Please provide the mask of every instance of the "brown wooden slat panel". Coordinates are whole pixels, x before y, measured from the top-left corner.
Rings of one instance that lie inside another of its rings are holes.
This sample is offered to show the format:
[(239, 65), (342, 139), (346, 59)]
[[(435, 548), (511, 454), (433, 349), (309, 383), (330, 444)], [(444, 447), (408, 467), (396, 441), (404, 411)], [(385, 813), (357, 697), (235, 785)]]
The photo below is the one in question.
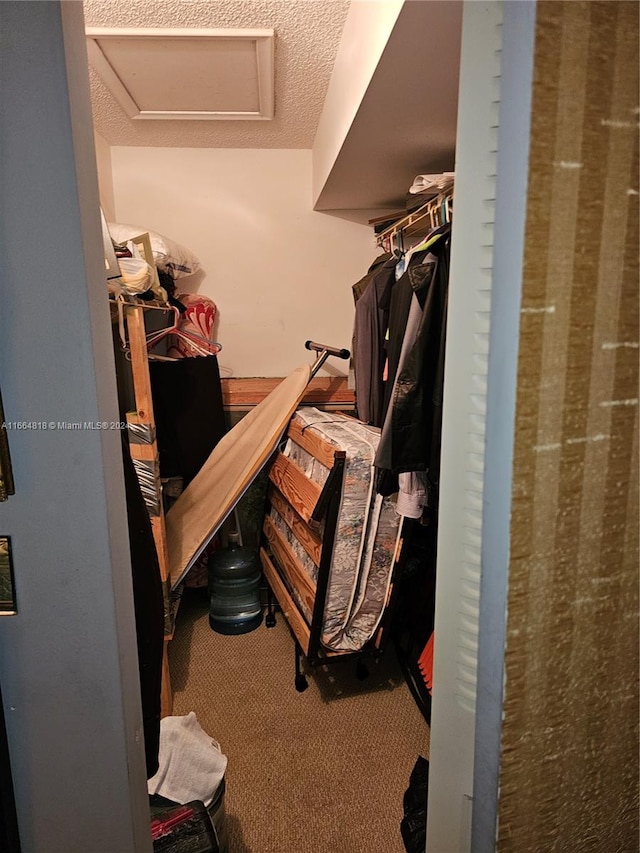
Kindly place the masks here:
[(305, 521), (309, 522), (312, 514), (322, 490), (321, 486), (307, 478), (303, 471), (291, 460), (279, 453), (270, 470), (269, 477), (285, 498)]
[(309, 614), (313, 613), (316, 591), (316, 585), (299, 563), (297, 558), (283, 536), (277, 529), (269, 517), (266, 517), (264, 523), (264, 532), (272, 552), (276, 558), (283, 576), (289, 587), (295, 589), (304, 603)]
[(319, 566), (322, 547), (322, 538), (308, 526), (278, 490), (272, 485), (269, 490), (268, 496), (271, 503), (288, 526), (316, 566)]
[(132, 308), (126, 308), (126, 315), (135, 399), (138, 423), (154, 424), (154, 420), (146, 341), (143, 311)]
[(294, 442), (317, 459), (324, 465), (329, 468), (333, 467), (334, 463), (336, 457), (346, 457), (346, 452), (338, 449), (328, 441), (309, 429), (303, 429), (299, 423), (292, 421), (289, 426), (288, 435)]
[[(224, 407), (256, 405), (270, 393), (283, 379), (277, 378), (223, 378), (221, 382)], [(347, 387), (347, 377), (315, 377), (310, 382), (301, 404), (306, 405), (338, 404), (350, 408), (354, 406), (354, 396), (353, 391)]]
[(158, 553), (158, 557), (162, 582), (166, 582), (168, 578), (168, 565), (166, 557), (167, 552), (166, 533), (166, 527), (164, 515), (159, 515), (150, 519), (155, 542)]
[(300, 613), (264, 548), (260, 548), (260, 556), (264, 574), (285, 617), (300, 645), (305, 655), (308, 654), (310, 633), (309, 628)]
[(137, 444), (133, 442), (129, 442), (130, 455), (134, 459), (147, 462), (156, 462), (158, 459), (157, 445), (155, 441), (151, 444)]

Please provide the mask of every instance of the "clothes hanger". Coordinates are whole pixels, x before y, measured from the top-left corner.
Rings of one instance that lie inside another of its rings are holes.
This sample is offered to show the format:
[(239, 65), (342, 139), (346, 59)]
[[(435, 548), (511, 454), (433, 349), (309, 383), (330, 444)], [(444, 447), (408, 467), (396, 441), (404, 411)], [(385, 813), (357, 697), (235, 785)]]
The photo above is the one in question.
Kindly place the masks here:
[(423, 251), (429, 248), (434, 245), (444, 235), (440, 233), (433, 234), (433, 232), (430, 232), (422, 243), (412, 248), (411, 253), (412, 255)]
[(391, 249), (392, 253), (395, 257), (400, 258), (404, 255), (403, 234), (402, 228), (391, 235)]
[(201, 355), (210, 355), (219, 353), (222, 348), (221, 344), (185, 329), (179, 328), (181, 317), (179, 310), (175, 306), (171, 306), (171, 309), (174, 313), (174, 319), (171, 325), (147, 336), (146, 338), (147, 346), (147, 350), (153, 349), (160, 341), (169, 335), (172, 335), (181, 339), (188, 343)]
[(451, 214), (450, 199), (446, 198), (438, 208), (437, 212), (440, 216), (434, 219), (435, 210), (430, 210), (429, 214), (431, 229), (424, 239), (410, 250), (411, 255), (423, 251), (436, 243), (443, 235), (438, 230), (451, 222)]

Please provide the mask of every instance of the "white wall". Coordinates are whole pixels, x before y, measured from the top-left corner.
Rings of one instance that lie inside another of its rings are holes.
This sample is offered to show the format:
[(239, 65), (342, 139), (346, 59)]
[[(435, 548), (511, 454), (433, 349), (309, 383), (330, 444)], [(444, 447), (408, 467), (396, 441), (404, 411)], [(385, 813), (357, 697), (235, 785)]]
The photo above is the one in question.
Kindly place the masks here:
[(94, 140), (98, 173), (100, 202), (106, 218), (111, 221), (115, 216), (115, 207), (111, 158), (111, 150), (109, 144), (98, 132), (94, 131)]
[[(352, 284), (362, 276), (377, 253), (371, 228), (314, 212), (311, 206), (311, 150), (172, 149), (115, 147), (111, 150), (117, 221), (156, 230), (191, 249), (201, 260), (204, 275), (184, 279), (184, 290), (197, 290), (215, 300), (219, 310), (218, 337), (224, 347), (219, 360), (227, 376), (282, 376), (311, 358), (303, 343), (308, 339), (350, 348), (353, 317)], [(333, 360), (328, 369), (346, 373), (347, 362)]]

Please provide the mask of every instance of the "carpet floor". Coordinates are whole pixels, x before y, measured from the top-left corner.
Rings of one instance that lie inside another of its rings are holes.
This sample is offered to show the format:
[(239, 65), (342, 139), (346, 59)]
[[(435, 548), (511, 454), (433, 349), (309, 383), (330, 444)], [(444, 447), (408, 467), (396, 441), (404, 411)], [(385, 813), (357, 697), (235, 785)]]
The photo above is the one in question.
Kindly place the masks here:
[(169, 647), (175, 715), (183, 715), (193, 710), (202, 728), (217, 741), (228, 758), (225, 806), (230, 853), (405, 853), (399, 827), (403, 814), (403, 796), (418, 754), (428, 758), (430, 731), (407, 689), (391, 649), (379, 661), (369, 662), (370, 675), (364, 682), (357, 679), (353, 661), (322, 669), (306, 670), (310, 688), (300, 695), (294, 688), (294, 645), (284, 619), (279, 613), (276, 627), (268, 630), (263, 624), (248, 635), (222, 636), (209, 629), (207, 602), (201, 593), (187, 590), (178, 614), (175, 636)]

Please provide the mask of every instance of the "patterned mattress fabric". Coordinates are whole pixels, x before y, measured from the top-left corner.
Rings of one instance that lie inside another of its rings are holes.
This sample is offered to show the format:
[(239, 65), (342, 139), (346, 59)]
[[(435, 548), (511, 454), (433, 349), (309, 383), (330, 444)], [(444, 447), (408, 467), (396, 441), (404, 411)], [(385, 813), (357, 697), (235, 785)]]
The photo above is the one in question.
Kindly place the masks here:
[[(344, 479), (331, 563), (321, 638), (323, 645), (332, 651), (359, 651), (374, 634), (384, 613), (400, 530), (400, 519), (395, 510), (393, 501), (376, 494), (373, 462), (379, 440), (379, 430), (344, 416), (306, 407), (297, 411), (293, 419), (306, 431), (312, 431), (346, 453)], [(312, 481), (324, 485), (330, 470), (289, 438), (283, 452), (297, 464)], [(271, 517), (274, 524), (286, 538), (304, 570), (316, 581), (318, 570), (276, 511), (272, 508)], [(310, 621), (311, 617), (295, 590), (290, 590), (306, 619)]]

